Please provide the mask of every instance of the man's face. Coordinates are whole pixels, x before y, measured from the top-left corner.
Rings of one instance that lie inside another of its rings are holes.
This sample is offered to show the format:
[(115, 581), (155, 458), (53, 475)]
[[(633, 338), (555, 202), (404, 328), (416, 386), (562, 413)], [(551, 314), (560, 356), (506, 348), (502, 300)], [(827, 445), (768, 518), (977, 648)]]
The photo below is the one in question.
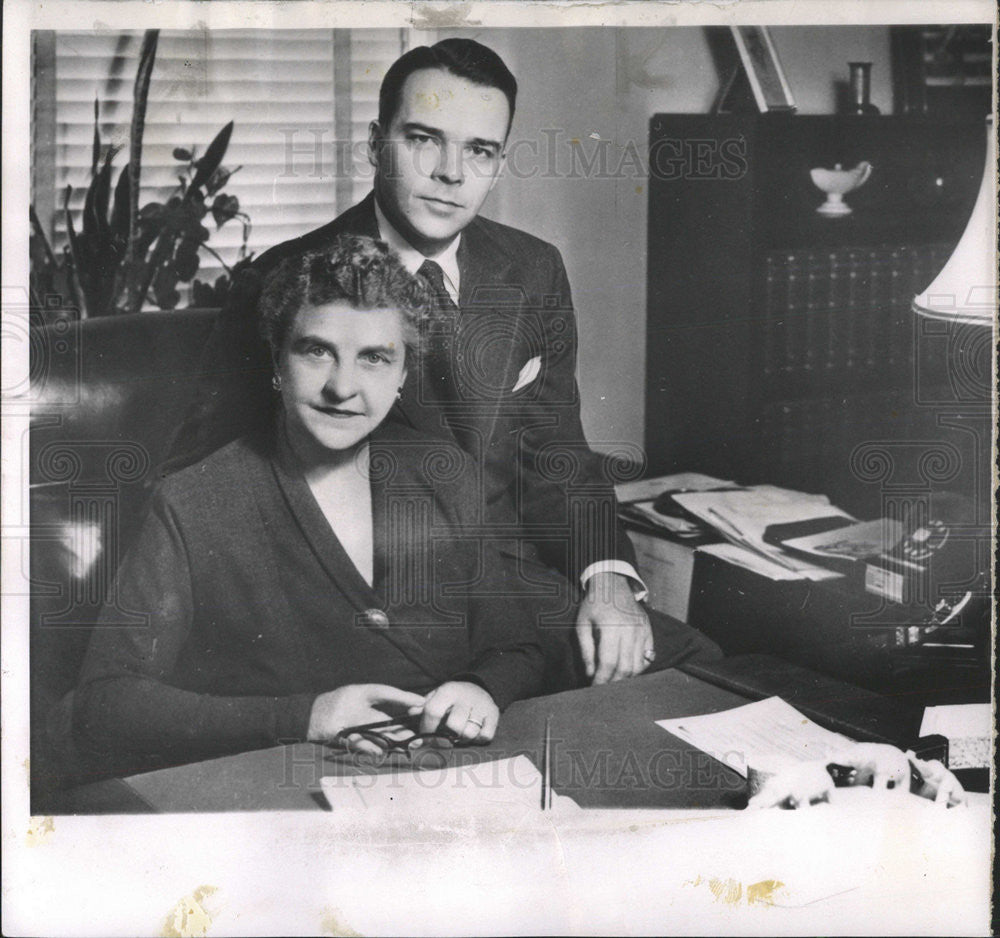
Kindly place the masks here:
[(296, 315), (278, 357), (278, 373), (281, 378), (281, 395), (291, 438), (312, 453), (319, 454), (350, 449), (370, 434), (386, 417), (406, 376), (402, 313), (393, 309), (359, 311), (342, 301), (301, 309)]
[(369, 158), (376, 170), (376, 189), (381, 207), (389, 221), (420, 252), (431, 255), (441, 252), (476, 216), (497, 179), (503, 160), (503, 149), (510, 118), (510, 108), (502, 90), (469, 82), (443, 69), (421, 69), (409, 75), (402, 87), (399, 106), (387, 129), (373, 121), (369, 132)]

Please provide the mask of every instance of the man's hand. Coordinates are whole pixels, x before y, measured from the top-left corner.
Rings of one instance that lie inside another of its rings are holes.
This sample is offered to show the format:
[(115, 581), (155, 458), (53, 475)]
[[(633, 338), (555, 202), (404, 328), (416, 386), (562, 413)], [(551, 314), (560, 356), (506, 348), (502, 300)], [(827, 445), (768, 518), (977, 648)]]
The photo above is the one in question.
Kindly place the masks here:
[(622, 575), (610, 573), (598, 573), (588, 581), (586, 595), (578, 611), (576, 626), (577, 635), (587, 675), (595, 685), (618, 680), (639, 674), (649, 666), (654, 657), (652, 632), (647, 614), (635, 599), (628, 579)]
[(461, 742), (484, 744), (492, 739), (496, 731), (499, 718), (499, 710), (491, 695), (477, 684), (461, 681), (451, 681), (443, 684), (420, 700), (420, 704), (410, 708), (410, 715), (421, 714), (420, 733), (451, 731)]
[[(318, 696), (312, 706), (307, 734), (307, 740), (320, 742), (334, 739), (341, 730), (347, 727), (385, 720), (415, 707), (419, 709), (424, 703), (423, 696), (387, 685), (373, 684), (358, 684), (344, 686)], [(357, 738), (348, 742), (352, 749), (378, 756), (381, 751), (374, 744)]]

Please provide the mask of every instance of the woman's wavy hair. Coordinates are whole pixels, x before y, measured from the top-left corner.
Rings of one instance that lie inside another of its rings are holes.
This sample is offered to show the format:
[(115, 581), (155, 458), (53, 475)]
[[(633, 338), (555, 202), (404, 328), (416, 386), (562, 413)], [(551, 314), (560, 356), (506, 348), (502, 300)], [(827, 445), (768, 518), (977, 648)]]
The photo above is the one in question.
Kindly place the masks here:
[(431, 309), (430, 289), (424, 280), (409, 273), (386, 243), (364, 236), (341, 236), (330, 248), (309, 251), (287, 258), (266, 277), (258, 306), (261, 333), (275, 357), (282, 347), (296, 314), (302, 309), (344, 300), (355, 310), (395, 309), (402, 315), (407, 361), (419, 354), (423, 322), (429, 317)]

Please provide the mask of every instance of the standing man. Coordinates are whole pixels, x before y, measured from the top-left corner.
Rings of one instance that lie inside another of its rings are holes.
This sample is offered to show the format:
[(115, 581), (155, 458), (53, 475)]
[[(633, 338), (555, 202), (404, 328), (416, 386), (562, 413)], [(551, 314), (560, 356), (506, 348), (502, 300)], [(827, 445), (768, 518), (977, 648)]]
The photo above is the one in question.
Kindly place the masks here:
[[(692, 631), (672, 622), (654, 633), (638, 599), (643, 592), (628, 539), (618, 522), (608, 462), (588, 448), (581, 425), (575, 371), (577, 336), (569, 285), (558, 249), (524, 232), (480, 217), (479, 210), (500, 176), (516, 101), (517, 82), (497, 53), (470, 39), (449, 39), (405, 53), (387, 72), (380, 91), (378, 119), (370, 125), (368, 151), (375, 173), (373, 193), (326, 226), (267, 251), (252, 267), (261, 276), (287, 256), (323, 247), (344, 234), (368, 235), (387, 241), (410, 271), (426, 278), (436, 297), (437, 331), (430, 337), (420, 374), (411, 371), (396, 409), (396, 417), (432, 435), (458, 442), (479, 474), (483, 525), (510, 537), (527, 581), (537, 580), (543, 590), (553, 568), (579, 589), (580, 605), (555, 616), (565, 627), (546, 630), (552, 690), (586, 680), (603, 683), (639, 674), (655, 660), (663, 667), (705, 650)], [(235, 306), (254, 301), (252, 279)], [(230, 315), (246, 316), (230, 302)]]

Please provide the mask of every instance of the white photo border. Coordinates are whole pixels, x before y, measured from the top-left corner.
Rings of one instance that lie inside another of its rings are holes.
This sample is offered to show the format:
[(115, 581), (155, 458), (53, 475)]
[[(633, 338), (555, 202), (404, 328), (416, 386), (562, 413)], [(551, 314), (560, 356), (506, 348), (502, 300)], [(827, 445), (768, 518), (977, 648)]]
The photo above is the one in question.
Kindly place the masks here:
[[(598, 812), (561, 828), (522, 822), (482, 828), (427, 824), (405, 829), (388, 821), (379, 831), (324, 813), (31, 818), (28, 808), (28, 597), (7, 589), (23, 576), (17, 551), (3, 550), (2, 717), (3, 934), (10, 935), (434, 934), (557, 933), (792, 934), (839, 933), (989, 934), (992, 833), (989, 812), (909, 810), (890, 816), (861, 807), (832, 821), (822, 807), (813, 811), (701, 816), (674, 813)], [(230, 0), (177, 2), (8, 0), (3, 9), (3, 388), (14, 387), (27, 373), (28, 348), (7, 326), (26, 305), (30, 138), (30, 37), (32, 29), (267, 28), (406, 26), (421, 29), (554, 26), (627, 27), (824, 25), (995, 22), (996, 12), (989, 0), (814, 0), (766, 0), (725, 4), (673, 2), (575, 3), (349, 2)], [(3, 400), (3, 520), (5, 538), (27, 530), (27, 410), (14, 399)], [(756, 904), (747, 901), (746, 886), (766, 881), (787, 882), (806, 871), (816, 888)]]

